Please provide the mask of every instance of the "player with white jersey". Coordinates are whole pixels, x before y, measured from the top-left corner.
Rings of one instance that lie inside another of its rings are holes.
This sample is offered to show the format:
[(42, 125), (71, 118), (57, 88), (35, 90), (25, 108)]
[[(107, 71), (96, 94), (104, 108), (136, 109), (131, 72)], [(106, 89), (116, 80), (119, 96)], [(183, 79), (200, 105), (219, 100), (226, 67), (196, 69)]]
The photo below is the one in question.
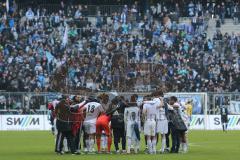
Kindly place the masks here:
[(161, 134), (161, 146), (160, 153), (164, 153), (165, 148), (166, 144), (166, 135), (168, 132), (168, 122), (166, 112), (167, 109), (165, 107), (167, 106), (164, 106), (163, 97), (163, 92), (159, 91), (155, 92), (153, 96), (154, 96), (153, 102), (154, 100), (156, 103), (155, 105), (157, 106), (158, 110), (157, 128), (157, 134)]
[(160, 135), (161, 133), (161, 141), (162, 143), (160, 151), (162, 153), (164, 153), (166, 142), (166, 135), (168, 132), (168, 122), (166, 114), (166, 109), (164, 107), (160, 107), (162, 108), (159, 108), (159, 113), (158, 111), (159, 115), (158, 118), (159, 118), (157, 122), (157, 131)]
[[(53, 112), (51, 116), (53, 116), (50, 118), (53, 118), (53, 127), (52, 125), (53, 129), (52, 130), (54, 135), (56, 136), (57, 134), (56, 121), (55, 115), (53, 115)], [(56, 99), (51, 102), (53, 109), (54, 112), (57, 105), (60, 101)]]
[(164, 106), (163, 99), (163, 92), (159, 91), (155, 91), (157, 92), (152, 93), (153, 98), (154, 97), (152, 101), (147, 101), (144, 103), (149, 103), (155, 106), (156, 110), (157, 110), (156, 121), (156, 138), (158, 138), (158, 135), (160, 132), (161, 136), (162, 145), (160, 151), (162, 153), (163, 153), (165, 149), (166, 141), (166, 136), (165, 136), (168, 132), (168, 122), (166, 114), (166, 110)]
[[(190, 119), (188, 115), (187, 114), (186, 109), (187, 107), (185, 105), (181, 104), (179, 104), (179, 111), (182, 119), (185, 124), (186, 128), (188, 129), (190, 125)], [(188, 131), (189, 130), (185, 131), (186, 132), (182, 134), (182, 136), (180, 144), (181, 149), (183, 153), (186, 153), (188, 150), (188, 142), (187, 135)]]
[(145, 101), (147, 102), (144, 102), (143, 109), (142, 113), (145, 120), (144, 127), (144, 134), (147, 138), (147, 140), (148, 150), (149, 154), (156, 154), (156, 128), (157, 112), (157, 108), (154, 101), (149, 102)]
[(157, 117), (156, 126), (157, 138), (158, 140), (158, 135), (161, 134), (161, 146), (160, 153), (164, 153), (166, 142), (166, 135), (168, 132), (168, 122), (166, 112), (166, 110), (164, 106), (163, 99), (163, 92), (161, 91), (157, 91), (152, 94), (153, 98), (153, 101), (155, 106), (157, 110)]
[(96, 101), (98, 100), (93, 100), (85, 105), (84, 108), (86, 111), (86, 117), (84, 121), (83, 125), (88, 136), (87, 141), (86, 139), (87, 150), (89, 153), (93, 153), (93, 149), (95, 136), (96, 130), (96, 123), (97, 119), (100, 114), (100, 113), (104, 112), (104, 110), (101, 104)]
[(125, 107), (124, 115), (124, 119), (126, 131), (127, 143), (127, 152), (129, 155), (132, 144), (134, 147), (134, 152), (137, 153), (139, 149), (140, 141), (140, 111), (138, 107), (136, 102), (137, 96), (138, 95), (132, 95), (131, 98), (131, 100), (128, 107), (126, 109)]

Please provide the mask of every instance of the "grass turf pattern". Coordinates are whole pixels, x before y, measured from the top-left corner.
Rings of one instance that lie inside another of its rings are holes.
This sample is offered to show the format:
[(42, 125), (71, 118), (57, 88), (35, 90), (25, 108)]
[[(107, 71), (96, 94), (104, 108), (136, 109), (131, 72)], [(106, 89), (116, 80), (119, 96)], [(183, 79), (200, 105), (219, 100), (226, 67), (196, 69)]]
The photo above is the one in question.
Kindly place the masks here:
[[(189, 133), (190, 149), (188, 153), (184, 154), (166, 154), (148, 155), (143, 152), (145, 146), (143, 138), (141, 140), (141, 153), (136, 155), (118, 155), (114, 154), (108, 155), (100, 154), (102, 155), (76, 155), (66, 154), (61, 156), (54, 153), (54, 136), (50, 132), (44, 131), (0, 131), (0, 160), (73, 160), (77, 159), (90, 160), (142, 160), (240, 160), (240, 131), (229, 131), (225, 133), (221, 131), (190, 131)], [(158, 144), (157, 149), (160, 150), (160, 144)], [(112, 144), (112, 152), (114, 150)]]

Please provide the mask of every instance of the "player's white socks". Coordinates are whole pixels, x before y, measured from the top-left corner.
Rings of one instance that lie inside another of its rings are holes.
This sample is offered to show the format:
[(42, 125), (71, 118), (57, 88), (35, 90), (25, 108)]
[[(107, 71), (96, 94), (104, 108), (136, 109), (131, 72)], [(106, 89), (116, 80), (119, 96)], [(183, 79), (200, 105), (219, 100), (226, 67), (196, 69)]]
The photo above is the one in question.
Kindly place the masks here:
[(156, 139), (155, 137), (152, 141), (152, 153), (155, 154), (156, 154)]
[(68, 152), (69, 151), (68, 146), (67, 139), (65, 137), (63, 141), (63, 146), (64, 152)]
[(147, 140), (148, 148), (149, 153), (152, 153), (152, 143), (150, 139)]
[(127, 148), (127, 153), (130, 153), (131, 146), (132, 142), (131, 144), (131, 138), (128, 138), (127, 143), (128, 147)]
[(94, 139), (90, 139), (89, 144), (90, 152), (93, 152), (94, 143)]
[(188, 150), (187, 143), (183, 143), (183, 151), (185, 154)]
[(162, 138), (161, 152), (164, 152), (166, 143), (166, 138), (164, 134)]
[(101, 145), (102, 149), (106, 149), (107, 147), (107, 135), (106, 137), (105, 135), (101, 137)]
[(140, 147), (140, 143), (137, 139), (135, 142), (134, 152), (137, 153), (138, 153), (139, 147)]
[(183, 151), (183, 142), (180, 142), (180, 144), (179, 151)]
[(87, 151), (90, 151), (90, 146), (89, 141), (91, 140), (87, 139), (86, 138), (86, 143)]

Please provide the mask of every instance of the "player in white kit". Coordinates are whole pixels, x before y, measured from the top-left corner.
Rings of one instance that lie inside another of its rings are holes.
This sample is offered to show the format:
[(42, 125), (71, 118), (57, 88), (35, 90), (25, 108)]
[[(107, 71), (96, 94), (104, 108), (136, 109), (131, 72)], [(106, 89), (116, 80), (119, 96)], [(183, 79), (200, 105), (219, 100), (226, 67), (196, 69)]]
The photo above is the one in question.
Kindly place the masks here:
[(153, 97), (154, 95), (153, 101), (155, 101), (155, 104), (158, 110), (157, 123), (157, 127), (156, 131), (157, 133), (157, 137), (160, 133), (161, 135), (161, 146), (160, 153), (164, 153), (166, 142), (166, 135), (168, 132), (168, 122), (166, 112), (166, 110), (168, 109), (164, 108), (168, 106), (164, 106), (163, 97), (163, 92), (161, 91), (157, 91), (153, 93)]
[(156, 127), (157, 113), (157, 108), (154, 101), (145, 101), (143, 106), (143, 110), (142, 113), (145, 120), (144, 125), (144, 134), (147, 138), (148, 152), (150, 154), (156, 154)]
[(89, 153), (93, 153), (94, 141), (95, 140), (96, 126), (97, 117), (103, 112), (104, 112), (104, 110), (101, 104), (96, 100), (92, 100), (91, 102), (87, 103), (84, 107), (84, 108), (86, 111), (86, 117), (84, 121), (83, 125), (88, 136), (87, 141), (86, 139), (87, 150)]
[(129, 104), (129, 107), (125, 108), (124, 115), (124, 119), (126, 131), (127, 143), (127, 151), (128, 155), (130, 153), (131, 145), (135, 146), (134, 147), (134, 152), (137, 153), (138, 153), (140, 142), (140, 111), (138, 107), (136, 102), (137, 96), (138, 95), (133, 95), (132, 97), (131, 95), (131, 100)]
[[(185, 124), (186, 128), (189, 129), (190, 123), (190, 119), (186, 111), (187, 106), (183, 105), (185, 104), (180, 104), (179, 111), (181, 115), (181, 117), (183, 121)], [(188, 130), (186, 132), (182, 134), (180, 145), (181, 149), (183, 153), (187, 153), (188, 149)]]
[(160, 153), (164, 153), (166, 142), (166, 135), (168, 132), (168, 122), (166, 114), (166, 109), (164, 107), (160, 107), (158, 110), (158, 114), (159, 114), (157, 122), (157, 131), (160, 135), (161, 133), (161, 140), (162, 144), (161, 146)]
[[(53, 129), (52, 130), (54, 135), (56, 136), (57, 134), (56, 119), (56, 117), (52, 117), (54, 118), (53, 123), (53, 127), (52, 125)], [(56, 99), (52, 101), (51, 104), (52, 105), (54, 112), (57, 105), (60, 101)]]
[(157, 110), (156, 113), (157, 113), (156, 124), (156, 137), (158, 140), (158, 135), (161, 134), (161, 146), (160, 153), (163, 153), (165, 149), (166, 141), (166, 135), (168, 132), (168, 123), (164, 105), (163, 100), (163, 92), (161, 91), (157, 91), (153, 93), (152, 92), (153, 100), (144, 103), (152, 103), (152, 105), (154, 105)]

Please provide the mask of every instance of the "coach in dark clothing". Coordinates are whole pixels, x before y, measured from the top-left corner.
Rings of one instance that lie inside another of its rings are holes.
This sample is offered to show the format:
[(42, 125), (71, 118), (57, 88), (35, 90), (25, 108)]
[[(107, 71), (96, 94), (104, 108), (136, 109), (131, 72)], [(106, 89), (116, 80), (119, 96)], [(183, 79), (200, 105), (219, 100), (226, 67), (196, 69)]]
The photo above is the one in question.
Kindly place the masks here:
[(56, 126), (58, 131), (55, 148), (55, 152), (62, 154), (63, 142), (64, 138), (66, 137), (68, 144), (68, 145), (70, 149), (72, 154), (75, 154), (75, 150), (74, 139), (72, 132), (72, 126), (71, 117), (69, 105), (66, 105), (66, 104), (65, 100), (61, 100), (59, 104), (56, 107), (56, 119), (57, 117)]
[(169, 124), (171, 135), (172, 140), (172, 144), (171, 153), (178, 153), (179, 151), (180, 143), (180, 139), (187, 129), (187, 128), (181, 117), (179, 110), (179, 105), (176, 104), (177, 100), (177, 99), (175, 96), (171, 96), (169, 102), (171, 106), (172, 107), (174, 107), (168, 112), (169, 116)]
[(121, 138), (122, 142), (122, 150), (125, 151), (126, 149), (126, 139), (124, 123), (124, 111), (126, 106), (126, 102), (125, 104), (123, 97), (116, 97), (112, 100), (112, 104), (114, 105), (118, 105), (118, 109), (113, 113), (111, 120), (111, 125), (113, 130), (114, 142), (115, 149), (117, 153), (119, 153), (119, 149), (118, 142), (119, 144)]

